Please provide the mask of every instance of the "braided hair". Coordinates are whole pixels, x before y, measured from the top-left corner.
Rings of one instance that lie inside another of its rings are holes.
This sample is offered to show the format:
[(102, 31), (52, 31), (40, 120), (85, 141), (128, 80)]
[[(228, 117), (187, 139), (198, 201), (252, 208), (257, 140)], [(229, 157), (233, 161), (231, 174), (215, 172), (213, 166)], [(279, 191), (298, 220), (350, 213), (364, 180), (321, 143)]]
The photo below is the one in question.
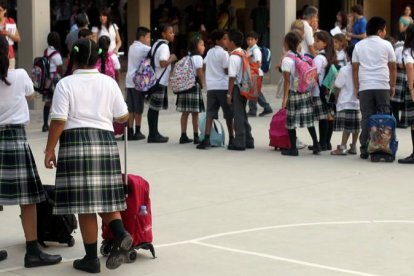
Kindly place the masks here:
[(107, 36), (101, 36), (98, 41), (98, 45), (101, 50), (102, 50), (99, 56), (101, 60), (101, 65), (100, 72), (103, 74), (107, 73), (106, 72), (106, 59), (109, 58), (108, 54), (108, 50), (111, 42), (110, 38)]
[(8, 58), (9, 50), (9, 44), (5, 36), (4, 35), (0, 35), (0, 79), (7, 85), (11, 85), (11, 84), (7, 79), (8, 72), (9, 66), (9, 56)]

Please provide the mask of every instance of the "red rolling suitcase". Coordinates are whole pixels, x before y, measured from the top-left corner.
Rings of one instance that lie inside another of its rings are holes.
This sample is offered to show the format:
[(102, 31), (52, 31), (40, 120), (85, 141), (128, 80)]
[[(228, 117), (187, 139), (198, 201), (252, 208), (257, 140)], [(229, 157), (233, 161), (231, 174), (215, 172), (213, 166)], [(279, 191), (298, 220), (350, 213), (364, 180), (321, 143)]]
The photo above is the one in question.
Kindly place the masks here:
[[(125, 179), (125, 175), (129, 175), (126, 187), (127, 193), (126, 203), (128, 208), (120, 213), (126, 230), (129, 232), (133, 239), (133, 244), (131, 249), (128, 253), (128, 262), (134, 262), (137, 256), (137, 250), (142, 249), (149, 250), (155, 259), (155, 250), (152, 244), (153, 239), (152, 230), (152, 222), (151, 203), (149, 195), (150, 190), (148, 182), (143, 178), (137, 175), (127, 174), (127, 138), (125, 141), (125, 168), (124, 181)], [(102, 226), (102, 237), (103, 239), (100, 251), (103, 256), (109, 256), (114, 238), (108, 226), (104, 224)], [(127, 128), (125, 128), (125, 135), (127, 132)]]

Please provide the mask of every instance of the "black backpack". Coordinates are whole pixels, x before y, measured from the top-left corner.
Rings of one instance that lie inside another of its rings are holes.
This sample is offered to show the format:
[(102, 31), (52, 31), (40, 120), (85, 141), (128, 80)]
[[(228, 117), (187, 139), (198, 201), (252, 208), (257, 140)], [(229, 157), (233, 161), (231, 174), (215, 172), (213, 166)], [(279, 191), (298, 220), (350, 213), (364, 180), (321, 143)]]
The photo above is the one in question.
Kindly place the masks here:
[(49, 55), (47, 55), (47, 48), (42, 57), (36, 57), (34, 60), (32, 70), (31, 78), (33, 82), (34, 90), (39, 93), (43, 95), (48, 93), (52, 89), (53, 84), (52, 77), (50, 71), (50, 59), (55, 55), (59, 53), (58, 51), (54, 51)]

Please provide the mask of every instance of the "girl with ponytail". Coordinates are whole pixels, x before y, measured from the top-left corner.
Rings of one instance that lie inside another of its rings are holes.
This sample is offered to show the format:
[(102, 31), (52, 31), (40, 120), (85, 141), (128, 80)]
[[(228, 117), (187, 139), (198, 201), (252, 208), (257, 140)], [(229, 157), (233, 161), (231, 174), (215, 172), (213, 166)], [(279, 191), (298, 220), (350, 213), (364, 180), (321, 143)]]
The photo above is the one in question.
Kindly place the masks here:
[(119, 82), (119, 71), (121, 67), (119, 60), (116, 54), (113, 53), (109, 51), (109, 47), (111, 42), (110, 38), (107, 36), (101, 36), (98, 41), (98, 45), (100, 49), (98, 50), (99, 56), (98, 63), (97, 61), (96, 68), (103, 74), (105, 74), (109, 76)]

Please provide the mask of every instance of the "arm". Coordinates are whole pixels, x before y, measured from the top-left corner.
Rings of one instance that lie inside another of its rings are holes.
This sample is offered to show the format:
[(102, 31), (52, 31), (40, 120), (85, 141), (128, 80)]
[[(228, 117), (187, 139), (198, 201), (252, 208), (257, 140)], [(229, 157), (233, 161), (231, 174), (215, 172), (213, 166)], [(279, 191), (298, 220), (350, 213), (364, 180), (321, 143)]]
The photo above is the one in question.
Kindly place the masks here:
[(129, 115), (128, 113), (120, 117), (116, 118), (115, 119), (116, 122), (120, 123), (124, 123), (128, 121)]
[(229, 77), (229, 81), (227, 97), (227, 102), (230, 106), (232, 103), (232, 96), (234, 95), (232, 95), (234, 87), (234, 83), (236, 79), (236, 77)]
[(201, 86), (204, 87), (205, 85), (205, 77), (203, 72), (203, 68), (200, 68), (195, 71), (197, 71), (197, 75), (200, 81)]
[(35, 96), (35, 93), (30, 94), (32, 95), (26, 96), (26, 100), (29, 101), (30, 101), (34, 100)]
[(14, 34), (13, 34), (5, 30), (3, 32), (4, 35), (9, 37), (13, 42), (18, 43), (21, 41), (21, 38), (17, 29), (16, 30)]
[(46, 168), (51, 169), (56, 166), (56, 162), (55, 149), (57, 143), (64, 129), (64, 128), (66, 121), (60, 120), (54, 120), (52, 119), (49, 130), (48, 138), (46, 147), (45, 152), (45, 156), (44, 163)]
[(362, 40), (363, 39), (367, 37), (367, 34), (366, 33), (360, 34), (351, 34), (353, 33), (349, 34), (349, 37)]
[(116, 36), (115, 40), (116, 38), (116, 44), (115, 53), (119, 53), (118, 52), (122, 45), (122, 41), (119, 34), (118, 30), (115, 29)]
[(356, 96), (358, 97), (359, 89), (359, 63), (353, 63), (352, 66), (353, 77), (354, 87), (355, 91), (354, 91)]
[(160, 60), (160, 66), (161, 68), (165, 68), (169, 66), (169, 65), (177, 60), (177, 58), (175, 54), (171, 54), (168, 60), (166, 61), (162, 60), (161, 62)]
[(396, 82), (397, 76), (397, 67), (395, 62), (389, 62), (388, 65), (390, 73), (390, 84), (391, 90), (390, 88), (391, 97), (395, 95)]
[(284, 91), (282, 104), (282, 108), (287, 108), (287, 104), (289, 91), (290, 85), (290, 73), (288, 72), (283, 72), (284, 83), (283, 90)]

